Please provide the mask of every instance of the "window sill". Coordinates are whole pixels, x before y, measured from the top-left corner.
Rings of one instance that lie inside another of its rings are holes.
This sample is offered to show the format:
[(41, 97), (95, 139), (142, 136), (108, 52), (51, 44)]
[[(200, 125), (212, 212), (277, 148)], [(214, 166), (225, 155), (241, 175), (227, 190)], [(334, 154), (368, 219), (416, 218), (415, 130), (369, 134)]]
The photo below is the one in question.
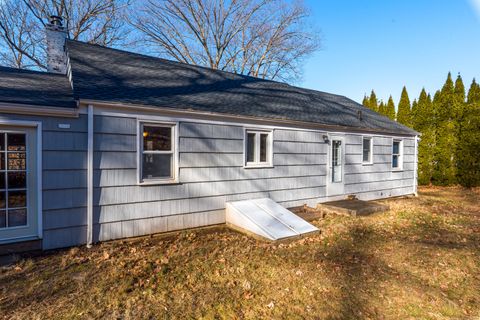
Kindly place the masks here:
[(176, 185), (181, 184), (178, 180), (174, 179), (174, 180), (169, 179), (171, 180), (149, 180), (141, 181), (136, 184), (139, 186), (146, 186), (163, 185)]
[(273, 168), (274, 166), (270, 164), (247, 164), (249, 165), (244, 165), (244, 169), (251, 169), (268, 168)]
[(364, 162), (363, 161), (362, 166), (373, 166), (374, 165), (373, 162)]
[(392, 172), (400, 172), (404, 171), (403, 168), (392, 168)]

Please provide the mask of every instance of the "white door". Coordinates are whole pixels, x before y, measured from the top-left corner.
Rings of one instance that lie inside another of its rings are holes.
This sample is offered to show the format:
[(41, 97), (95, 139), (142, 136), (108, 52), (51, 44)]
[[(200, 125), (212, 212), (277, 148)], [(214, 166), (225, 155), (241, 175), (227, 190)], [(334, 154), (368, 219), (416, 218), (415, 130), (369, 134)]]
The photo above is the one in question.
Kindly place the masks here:
[(344, 143), (344, 138), (341, 136), (330, 136), (329, 139), (328, 165), (327, 180), (327, 196), (335, 196), (344, 194), (344, 161), (345, 157), (344, 152), (345, 148)]
[(38, 236), (38, 220), (36, 182), (37, 178), (36, 161), (36, 128), (23, 128), (0, 125), (0, 243), (12, 242), (24, 239), (29, 239)]

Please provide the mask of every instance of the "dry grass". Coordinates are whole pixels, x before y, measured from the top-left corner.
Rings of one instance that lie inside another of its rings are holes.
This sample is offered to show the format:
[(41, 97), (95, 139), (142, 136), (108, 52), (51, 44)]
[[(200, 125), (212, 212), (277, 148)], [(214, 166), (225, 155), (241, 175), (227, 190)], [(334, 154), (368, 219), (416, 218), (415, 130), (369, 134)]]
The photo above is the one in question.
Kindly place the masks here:
[(77, 248), (57, 252), (38, 258), (25, 260), (7, 268), (0, 269), (0, 317), (17, 319), (58, 318), (188, 319), (192, 318), (215, 319), (369, 319), (480, 319), (480, 190), (473, 191), (456, 188), (423, 188), (418, 198), (386, 200), (391, 207), (390, 212), (361, 218), (330, 216), (313, 223), (321, 228), (322, 234), (283, 244), (263, 243), (223, 228), (211, 233), (197, 232), (184, 232), (167, 239), (151, 238), (128, 242), (114, 242), (97, 245), (93, 249)]

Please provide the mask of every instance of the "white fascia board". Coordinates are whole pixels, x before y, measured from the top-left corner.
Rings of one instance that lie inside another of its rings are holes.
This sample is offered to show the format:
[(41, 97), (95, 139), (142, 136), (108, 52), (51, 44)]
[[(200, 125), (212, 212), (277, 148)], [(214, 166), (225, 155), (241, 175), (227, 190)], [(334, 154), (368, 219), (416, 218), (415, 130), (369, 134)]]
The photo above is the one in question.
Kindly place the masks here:
[(82, 106), (91, 104), (95, 106), (95, 115), (101, 115), (123, 117), (135, 117), (139, 115), (148, 115), (154, 119), (168, 121), (180, 121), (202, 123), (220, 124), (261, 127), (265, 129), (284, 128), (294, 130), (339, 133), (366, 134), (366, 133), (384, 136), (413, 137), (417, 134), (398, 134), (390, 132), (370, 129), (363, 129), (344, 126), (338, 126), (291, 120), (284, 119), (262, 118), (257, 117), (214, 113), (210, 112), (195, 111), (191, 110), (149, 106), (123, 103), (106, 102), (94, 100), (85, 100), (81, 99), (78, 104)]
[(0, 102), (0, 113), (18, 114), (31, 115), (45, 116), (68, 117), (79, 117), (79, 108), (67, 108), (47, 106), (41, 106), (24, 104), (20, 104)]

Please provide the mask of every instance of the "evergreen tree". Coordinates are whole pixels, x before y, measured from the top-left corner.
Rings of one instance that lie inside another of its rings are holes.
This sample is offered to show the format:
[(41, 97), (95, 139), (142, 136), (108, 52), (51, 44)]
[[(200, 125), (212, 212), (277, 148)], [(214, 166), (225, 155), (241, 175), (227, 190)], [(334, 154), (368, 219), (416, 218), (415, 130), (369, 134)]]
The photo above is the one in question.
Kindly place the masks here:
[(392, 96), (390, 94), (390, 96), (387, 103), (386, 110), (386, 116), (388, 116), (391, 120), (395, 120), (396, 116), (395, 109), (395, 104), (394, 104)]
[[(454, 104), (452, 114), (453, 121), (455, 126), (456, 141), (462, 142), (458, 139), (463, 135), (463, 126), (465, 122), (464, 118), (466, 115), (465, 87), (462, 79), (459, 73), (455, 82), (454, 87)], [(455, 169), (457, 176), (457, 181), (459, 182), (458, 176), (459, 170), (460, 165), (459, 160), (462, 156), (462, 150), (457, 142), (454, 148), (455, 165)]]
[(430, 95), (427, 95), (426, 90), (422, 88), (415, 111), (415, 115), (413, 119), (413, 128), (421, 133), (421, 138), (418, 145), (418, 183), (422, 185), (430, 184), (432, 179), (434, 167), (435, 135), (434, 112)]
[(379, 105), (378, 109), (378, 113), (383, 114), (381, 115), (386, 115), (386, 106), (384, 102), (382, 101), (384, 100), (382, 100)]
[[(468, 187), (480, 186), (480, 85), (478, 85), (474, 78), (469, 90), (466, 104), (464, 106), (463, 112), (459, 122), (460, 129), (458, 139), (461, 142), (458, 147), (457, 160), (457, 174), (458, 182), (462, 185)], [(460, 95), (460, 90), (458, 90), (457, 94)]]
[(459, 73), (455, 82), (454, 91), (456, 102), (460, 104), (460, 107), (462, 107), (465, 102), (465, 87), (463, 83), (463, 81)]
[(412, 106), (410, 114), (410, 126), (413, 127), (414, 127), (415, 117), (417, 110), (417, 104), (418, 104), (416, 99), (414, 99), (413, 103), (412, 101)]
[(433, 183), (437, 185), (450, 185), (456, 182), (455, 150), (457, 141), (456, 137), (457, 135), (456, 115), (455, 108), (456, 101), (455, 96), (455, 90), (451, 75), (449, 72), (446, 81), (440, 92), (435, 106), (436, 118), (436, 133), (435, 164), (435, 168), (433, 178)]
[(401, 123), (407, 126), (411, 126), (411, 106), (407, 91), (405, 85), (402, 90), (401, 97), (398, 105), (397, 116), (397, 122)]
[(397, 111), (395, 113), (395, 105), (390, 95), (388, 102), (378, 101), (373, 89), (370, 96), (364, 95), (363, 104), (369, 108), (410, 127), (421, 133), (421, 137), (418, 147), (418, 184), (450, 185), (456, 183), (467, 187), (480, 186), (480, 86), (474, 78), (466, 96), (465, 87), (459, 74), (454, 83), (450, 72), (441, 90), (437, 90), (432, 98), (423, 88), (418, 99), (415, 99), (411, 105), (406, 88), (403, 87)]
[(372, 89), (369, 99), (368, 107), (372, 110), (376, 112), (378, 112), (378, 101), (375, 93)]
[(366, 95), (365, 94), (362, 102), (362, 105), (366, 107), (369, 107), (369, 97)]
[(471, 86), (468, 93), (467, 99), (467, 103), (471, 104), (480, 102), (480, 84), (477, 83), (475, 77), (472, 82)]

